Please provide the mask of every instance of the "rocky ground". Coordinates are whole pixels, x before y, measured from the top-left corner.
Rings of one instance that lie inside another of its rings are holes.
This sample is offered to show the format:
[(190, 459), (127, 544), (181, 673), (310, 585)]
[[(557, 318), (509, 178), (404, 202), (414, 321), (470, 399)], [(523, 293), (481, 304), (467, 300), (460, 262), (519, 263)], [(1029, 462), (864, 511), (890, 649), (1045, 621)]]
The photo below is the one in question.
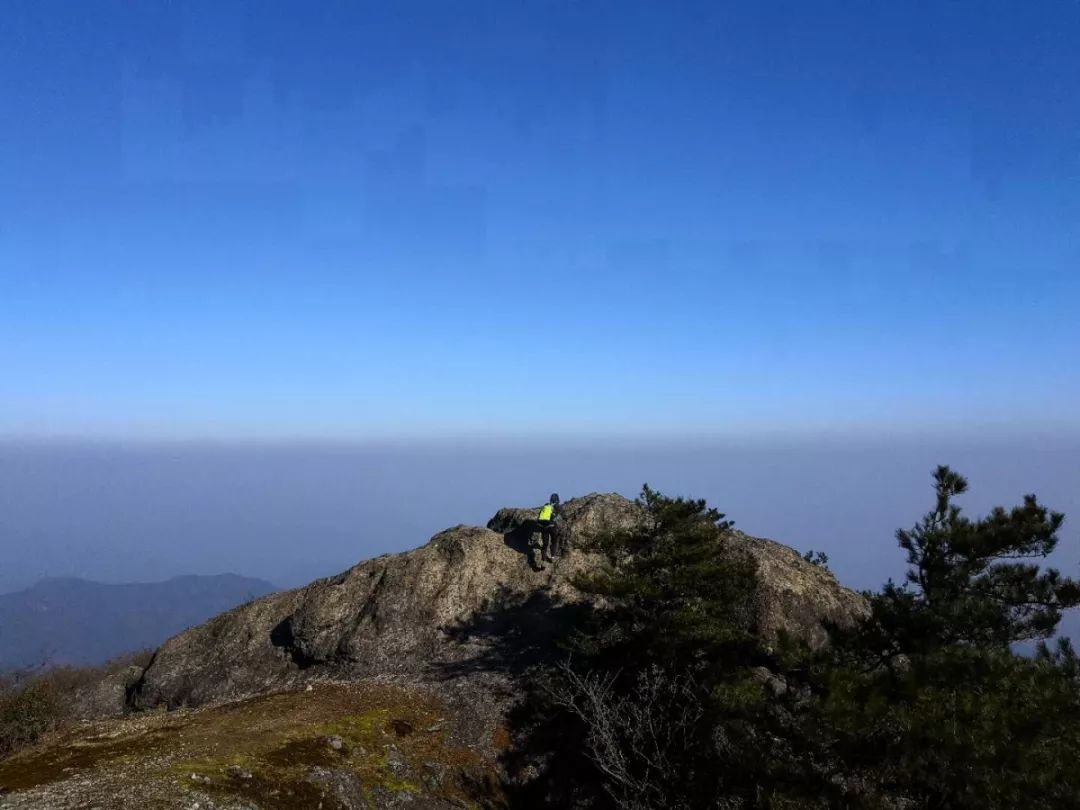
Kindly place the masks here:
[(505, 734), (497, 724), (487, 739), (465, 713), (422, 685), (372, 681), (361, 684), (323, 683), (288, 692), (279, 692), (206, 708), (136, 714), (117, 720), (87, 724), (49, 740), (35, 749), (0, 765), (0, 781), (9, 792), (0, 799), (0, 807), (33, 810), (140, 808), (198, 808), (204, 810), (387, 808), (400, 807), (448, 808), (477, 806), (478, 801), (498, 800), (498, 787), (490, 780), (499, 746), (505, 744)]
[[(521, 693), (516, 681), (531, 663), (554, 654), (550, 642), (560, 622), (583, 598), (570, 583), (574, 574), (604, 562), (577, 550), (541, 573), (526, 565), (527, 523), (536, 510), (503, 509), (484, 528), (460, 526), (441, 532), (419, 549), (364, 562), (338, 576), (251, 602), (171, 639), (159, 649), (147, 667), (100, 685), (95, 694), (96, 712), (116, 718), (83, 724), (0, 764), (0, 808), (276, 808), (461, 807), (498, 805), (502, 781), (521, 776), (506, 773), (499, 756), (510, 742), (504, 716)], [(861, 597), (839, 585), (827, 569), (809, 563), (789, 547), (735, 532), (728, 545), (732, 552), (754, 556), (761, 583), (756, 623), (766, 639), (788, 631), (816, 645), (825, 642), (822, 620), (844, 623), (867, 609)], [(565, 504), (571, 545), (599, 529), (630, 526), (643, 516), (633, 503), (617, 495), (591, 495)]]

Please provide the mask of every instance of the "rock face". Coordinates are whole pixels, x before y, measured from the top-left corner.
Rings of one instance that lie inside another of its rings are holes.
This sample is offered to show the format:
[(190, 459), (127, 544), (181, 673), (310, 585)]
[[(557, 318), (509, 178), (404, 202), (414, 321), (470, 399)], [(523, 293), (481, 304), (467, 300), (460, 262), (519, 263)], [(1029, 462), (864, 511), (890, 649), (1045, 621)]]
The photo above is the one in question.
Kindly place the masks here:
[[(576, 551), (541, 573), (526, 565), (528, 525), (536, 509), (502, 509), (485, 528), (458, 526), (441, 532), (417, 550), (368, 560), (341, 574), (294, 591), (272, 595), (228, 612), (165, 643), (130, 694), (134, 708), (198, 706), (328, 677), (351, 679), (396, 676), (428, 679), (456, 673), (512, 669), (527, 658), (529, 642), (544, 636), (544, 614), (573, 605), (583, 597), (569, 582), (576, 573), (601, 563), (597, 558)], [(809, 563), (789, 547), (734, 532), (731, 545), (751, 554), (758, 563), (761, 583), (757, 623), (767, 638), (786, 630), (816, 645), (826, 639), (821, 620), (843, 623), (866, 609), (860, 596), (840, 586), (828, 570)], [(625, 528), (644, 518), (636, 504), (618, 495), (591, 495), (570, 501), (563, 507), (570, 544), (604, 528)], [(496, 662), (491, 654), (493, 636), (502, 644), (518, 630), (524, 646), (511, 654), (521, 660)]]
[(765, 539), (752, 537), (739, 532), (733, 532), (733, 545), (743, 548), (756, 560), (759, 583), (757, 625), (759, 633), (767, 639), (775, 639), (784, 631), (817, 647), (828, 641), (824, 624), (849, 626), (855, 619), (869, 614), (868, 604), (863, 596), (840, 585), (833, 574), (825, 567), (810, 563), (790, 547)]
[(130, 665), (114, 672), (110, 672), (96, 682), (79, 688), (73, 696), (71, 710), (76, 719), (91, 719), (118, 716), (124, 714), (127, 707), (127, 695), (140, 681), (143, 671), (142, 666)]

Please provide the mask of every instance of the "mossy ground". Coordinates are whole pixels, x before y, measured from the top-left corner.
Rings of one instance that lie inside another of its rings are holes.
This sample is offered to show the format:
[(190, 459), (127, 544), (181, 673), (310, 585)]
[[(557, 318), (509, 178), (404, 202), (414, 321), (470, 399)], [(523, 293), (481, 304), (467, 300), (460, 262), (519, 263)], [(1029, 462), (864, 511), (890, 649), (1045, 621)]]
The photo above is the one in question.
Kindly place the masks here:
[(389, 794), (420, 793), (467, 807), (477, 798), (469, 787), (491, 767), (476, 750), (453, 738), (441, 701), (422, 689), (376, 684), (321, 684), (308, 691), (284, 692), (205, 709), (127, 718), (70, 731), (0, 764), (0, 786), (13, 794), (88, 773), (105, 781), (134, 782), (150, 806), (154, 796), (201, 794), (221, 803), (270, 808), (321, 807), (328, 810), (365, 803), (372, 807), (384, 805)]

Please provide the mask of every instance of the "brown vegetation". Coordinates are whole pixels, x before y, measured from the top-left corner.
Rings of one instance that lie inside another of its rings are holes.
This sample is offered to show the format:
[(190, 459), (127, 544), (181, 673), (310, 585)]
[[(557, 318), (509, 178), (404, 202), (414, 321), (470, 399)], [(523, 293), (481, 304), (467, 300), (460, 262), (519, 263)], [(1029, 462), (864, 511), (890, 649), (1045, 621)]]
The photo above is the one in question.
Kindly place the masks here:
[(148, 665), (153, 651), (144, 650), (116, 658), (100, 666), (92, 667), (58, 666), (19, 671), (0, 676), (0, 760), (35, 742), (45, 733), (62, 729), (71, 721), (85, 714), (83, 710), (88, 694), (108, 678), (133, 668), (143, 669)]

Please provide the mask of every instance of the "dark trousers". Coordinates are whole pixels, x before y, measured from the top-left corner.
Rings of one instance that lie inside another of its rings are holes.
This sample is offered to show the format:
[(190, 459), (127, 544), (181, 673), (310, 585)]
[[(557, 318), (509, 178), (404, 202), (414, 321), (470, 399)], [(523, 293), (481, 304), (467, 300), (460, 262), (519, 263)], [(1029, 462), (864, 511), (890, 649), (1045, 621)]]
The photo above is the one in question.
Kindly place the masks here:
[(559, 555), (561, 550), (560, 533), (557, 526), (551, 521), (540, 522), (541, 544), (543, 553), (553, 556)]
[(529, 552), (530, 563), (535, 567), (542, 567), (542, 561), (544, 557), (560, 554), (561, 545), (559, 528), (551, 521), (542, 521), (536, 520), (530, 533)]

